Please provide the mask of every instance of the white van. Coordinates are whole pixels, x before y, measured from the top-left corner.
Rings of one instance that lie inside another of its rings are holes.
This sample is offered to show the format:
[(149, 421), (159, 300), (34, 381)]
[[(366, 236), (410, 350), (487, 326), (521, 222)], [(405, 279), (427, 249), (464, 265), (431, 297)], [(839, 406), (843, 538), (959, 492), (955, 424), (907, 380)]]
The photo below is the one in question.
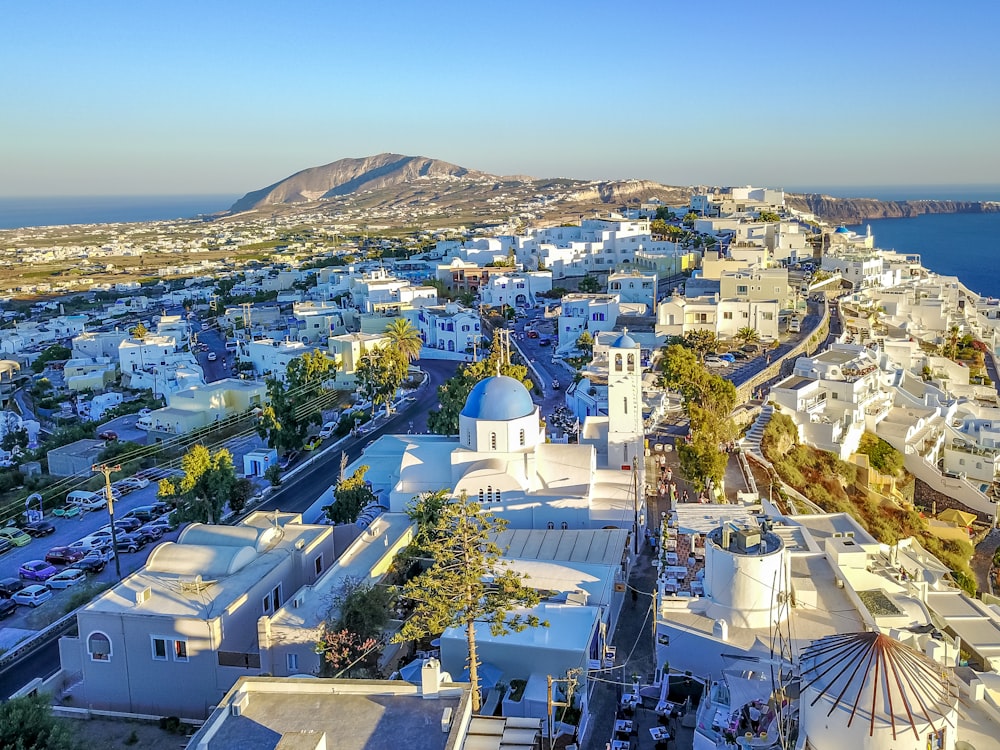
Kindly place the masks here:
[(152, 429), (154, 423), (152, 417), (148, 415), (139, 417), (135, 424), (136, 429), (147, 430)]
[(793, 333), (799, 333), (801, 330), (801, 320), (796, 316), (794, 316), (789, 319), (787, 328), (788, 332)]
[(107, 504), (106, 496), (92, 492), (79, 490), (68, 493), (66, 500), (66, 505), (76, 505), (80, 507), (82, 511), (95, 510), (105, 508)]

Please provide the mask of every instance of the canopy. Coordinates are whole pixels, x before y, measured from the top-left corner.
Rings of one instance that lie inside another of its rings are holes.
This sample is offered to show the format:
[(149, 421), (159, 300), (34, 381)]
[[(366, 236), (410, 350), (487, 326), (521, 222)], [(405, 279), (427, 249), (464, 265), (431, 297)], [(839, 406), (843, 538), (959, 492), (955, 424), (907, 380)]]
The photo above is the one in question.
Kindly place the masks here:
[(938, 519), (946, 522), (955, 524), (957, 526), (970, 526), (978, 518), (975, 514), (950, 508), (938, 514)]
[(422, 658), (418, 658), (399, 668), (400, 679), (416, 684), (421, 683), (421, 671), (424, 661)]
[[(488, 662), (483, 662), (479, 664), (478, 675), (480, 683), (480, 689), (488, 690), (496, 686), (500, 680), (504, 670)], [(467, 666), (460, 674), (457, 681), (460, 682), (469, 682), (471, 678), (469, 669)]]

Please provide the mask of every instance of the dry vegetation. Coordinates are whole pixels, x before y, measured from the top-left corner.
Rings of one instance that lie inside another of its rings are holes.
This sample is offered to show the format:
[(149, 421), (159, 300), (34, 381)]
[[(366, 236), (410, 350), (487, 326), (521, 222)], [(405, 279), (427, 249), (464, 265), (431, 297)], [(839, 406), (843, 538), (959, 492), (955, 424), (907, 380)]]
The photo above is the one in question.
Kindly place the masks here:
[(826, 512), (848, 514), (855, 518), (879, 541), (886, 544), (893, 544), (902, 539), (915, 537), (921, 545), (952, 570), (957, 583), (975, 594), (975, 579), (969, 563), (974, 550), (971, 543), (940, 539), (928, 533), (923, 518), (914, 508), (881, 504), (855, 489), (857, 468), (834, 455), (798, 443), (796, 428), (790, 417), (775, 412), (765, 430), (762, 441), (763, 454), (772, 464), (782, 480), (806, 496)]

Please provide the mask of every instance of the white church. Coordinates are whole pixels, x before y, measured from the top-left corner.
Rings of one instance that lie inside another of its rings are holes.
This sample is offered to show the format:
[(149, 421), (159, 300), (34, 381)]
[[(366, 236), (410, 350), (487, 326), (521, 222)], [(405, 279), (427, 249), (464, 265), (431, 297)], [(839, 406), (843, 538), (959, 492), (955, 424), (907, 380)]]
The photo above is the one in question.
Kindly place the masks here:
[(608, 416), (587, 416), (577, 444), (548, 442), (544, 420), (523, 383), (501, 374), (484, 379), (473, 388), (461, 413), (459, 436), (413, 435), (386, 435), (374, 442), (348, 470), (348, 475), (361, 465), (370, 466), (365, 478), (390, 512), (404, 512), (415, 496), (444, 489), (465, 494), (507, 521), (510, 529), (626, 529), (641, 540), (647, 521), (644, 492), (644, 437), (642, 413), (640, 347), (625, 331), (609, 348)]

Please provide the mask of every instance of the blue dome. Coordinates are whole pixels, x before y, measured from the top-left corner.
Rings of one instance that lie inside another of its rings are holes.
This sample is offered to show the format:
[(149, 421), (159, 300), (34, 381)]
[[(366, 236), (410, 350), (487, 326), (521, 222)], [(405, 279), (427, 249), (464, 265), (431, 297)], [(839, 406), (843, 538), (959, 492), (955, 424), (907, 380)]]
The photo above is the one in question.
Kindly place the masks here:
[(614, 348), (621, 348), (632, 349), (639, 348), (639, 344), (626, 332), (617, 338), (611, 345)]
[(852, 232), (848, 229), (844, 226), (839, 226), (835, 231), (836, 233), (843, 234), (847, 234)]
[(506, 421), (521, 418), (534, 413), (535, 406), (528, 391), (522, 383), (508, 376), (498, 375), (489, 377), (479, 382), (472, 390), (461, 413), (462, 417), (490, 421)]

